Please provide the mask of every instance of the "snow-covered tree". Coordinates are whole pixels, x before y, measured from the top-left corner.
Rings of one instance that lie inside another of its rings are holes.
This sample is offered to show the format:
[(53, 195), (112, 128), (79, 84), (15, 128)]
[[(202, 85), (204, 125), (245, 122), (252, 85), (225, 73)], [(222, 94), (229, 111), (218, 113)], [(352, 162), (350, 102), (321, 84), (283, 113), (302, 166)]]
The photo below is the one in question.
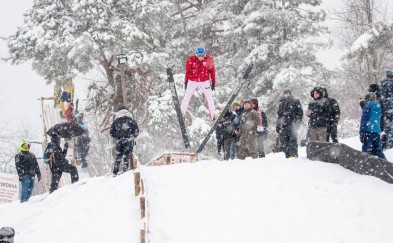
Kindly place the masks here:
[[(195, 52), (196, 46), (203, 46), (215, 59), (217, 80), (215, 102), (219, 108), (223, 106), (239, 82), (247, 66), (253, 62), (254, 68), (251, 74), (251, 83), (243, 91), (239, 98), (257, 97), (270, 103), (260, 105), (269, 110), (274, 121), (277, 98), (284, 88), (292, 88), (295, 94), (301, 98), (304, 103), (308, 100), (311, 87), (315, 85), (325, 85), (329, 75), (314, 56), (317, 49), (326, 43), (317, 38), (327, 29), (321, 24), (326, 14), (318, 7), (320, 0), (297, 0), (283, 1), (261, 0), (237, 0), (233, 1), (219, 0), (200, 1), (156, 0), (67, 0), (63, 1), (36, 0), (32, 9), (25, 14), (25, 22), (15, 35), (9, 37), (10, 60), (15, 64), (32, 59), (34, 69), (49, 82), (54, 81), (61, 82), (98, 67), (106, 78), (99, 82), (91, 83), (89, 96), (91, 103), (85, 107), (90, 111), (98, 111), (99, 115), (104, 117), (97, 120), (101, 129), (109, 125), (113, 105), (121, 92), (120, 78), (115, 58), (117, 54), (124, 53), (128, 54), (129, 60), (125, 75), (127, 80), (126, 91), (131, 110), (140, 124), (142, 132), (135, 150), (146, 157), (146, 162), (162, 150), (170, 150), (182, 147), (180, 131), (173, 107), (165, 70), (169, 67), (173, 69), (180, 100), (184, 94), (184, 72), (186, 59)], [(201, 91), (197, 92), (191, 102), (186, 121), (190, 134), (192, 147), (196, 148), (204, 137), (211, 125)], [(214, 156), (216, 149), (214, 136), (207, 145), (205, 156)]]

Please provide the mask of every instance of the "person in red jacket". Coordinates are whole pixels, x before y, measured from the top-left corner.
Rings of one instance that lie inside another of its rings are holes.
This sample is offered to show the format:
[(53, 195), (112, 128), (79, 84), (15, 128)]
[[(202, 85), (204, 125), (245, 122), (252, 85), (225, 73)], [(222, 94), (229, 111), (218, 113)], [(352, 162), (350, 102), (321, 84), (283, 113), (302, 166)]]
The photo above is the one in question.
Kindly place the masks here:
[(187, 59), (186, 65), (185, 82), (185, 86), (186, 92), (183, 100), (181, 105), (181, 109), (183, 116), (185, 116), (190, 100), (194, 93), (197, 88), (200, 88), (204, 94), (208, 107), (211, 121), (215, 120), (215, 108), (212, 93), (215, 89), (215, 72), (214, 61), (211, 56), (206, 54), (204, 47), (198, 47), (196, 51), (195, 55), (191, 56)]
[(74, 109), (74, 105), (71, 101), (65, 111), (65, 115), (64, 113), (67, 122), (70, 122), (77, 123), (77, 122), (75, 118)]

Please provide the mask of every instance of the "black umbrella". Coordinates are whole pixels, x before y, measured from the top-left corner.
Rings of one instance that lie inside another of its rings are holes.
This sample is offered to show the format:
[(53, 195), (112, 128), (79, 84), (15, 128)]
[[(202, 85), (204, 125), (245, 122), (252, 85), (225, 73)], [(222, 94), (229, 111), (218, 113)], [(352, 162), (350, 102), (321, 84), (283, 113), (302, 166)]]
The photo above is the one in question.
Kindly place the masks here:
[(81, 135), (86, 131), (77, 124), (77, 123), (66, 122), (64, 123), (56, 124), (47, 131), (47, 134), (50, 136), (58, 136), (64, 138), (70, 138), (75, 137)]

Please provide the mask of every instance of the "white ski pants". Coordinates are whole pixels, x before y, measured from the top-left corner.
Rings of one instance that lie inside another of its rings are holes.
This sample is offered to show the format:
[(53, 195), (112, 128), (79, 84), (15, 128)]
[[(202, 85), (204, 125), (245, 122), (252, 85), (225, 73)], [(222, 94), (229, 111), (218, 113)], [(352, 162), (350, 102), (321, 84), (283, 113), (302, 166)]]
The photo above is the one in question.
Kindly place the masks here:
[(188, 107), (191, 98), (198, 87), (201, 89), (204, 95), (207, 102), (208, 108), (210, 115), (210, 120), (214, 120), (215, 110), (214, 101), (212, 95), (212, 91), (210, 86), (210, 82), (209, 80), (201, 82), (189, 81), (188, 80), (187, 89), (184, 98), (181, 105), (181, 112), (182, 110), (183, 117), (185, 117)]

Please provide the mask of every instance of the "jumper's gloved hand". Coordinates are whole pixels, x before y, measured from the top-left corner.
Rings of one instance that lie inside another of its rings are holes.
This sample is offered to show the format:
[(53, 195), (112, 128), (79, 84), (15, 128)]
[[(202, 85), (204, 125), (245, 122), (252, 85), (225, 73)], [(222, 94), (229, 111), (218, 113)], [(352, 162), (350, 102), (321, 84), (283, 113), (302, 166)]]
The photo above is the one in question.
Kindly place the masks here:
[(39, 182), (41, 179), (41, 174), (37, 174), (37, 178)]
[(187, 88), (188, 82), (185, 82), (184, 87), (185, 90), (187, 90)]
[(69, 147), (67, 140), (64, 144), (64, 149), (68, 149), (68, 145)]
[(211, 90), (214, 91), (215, 91), (215, 85), (213, 83), (211, 86)]

